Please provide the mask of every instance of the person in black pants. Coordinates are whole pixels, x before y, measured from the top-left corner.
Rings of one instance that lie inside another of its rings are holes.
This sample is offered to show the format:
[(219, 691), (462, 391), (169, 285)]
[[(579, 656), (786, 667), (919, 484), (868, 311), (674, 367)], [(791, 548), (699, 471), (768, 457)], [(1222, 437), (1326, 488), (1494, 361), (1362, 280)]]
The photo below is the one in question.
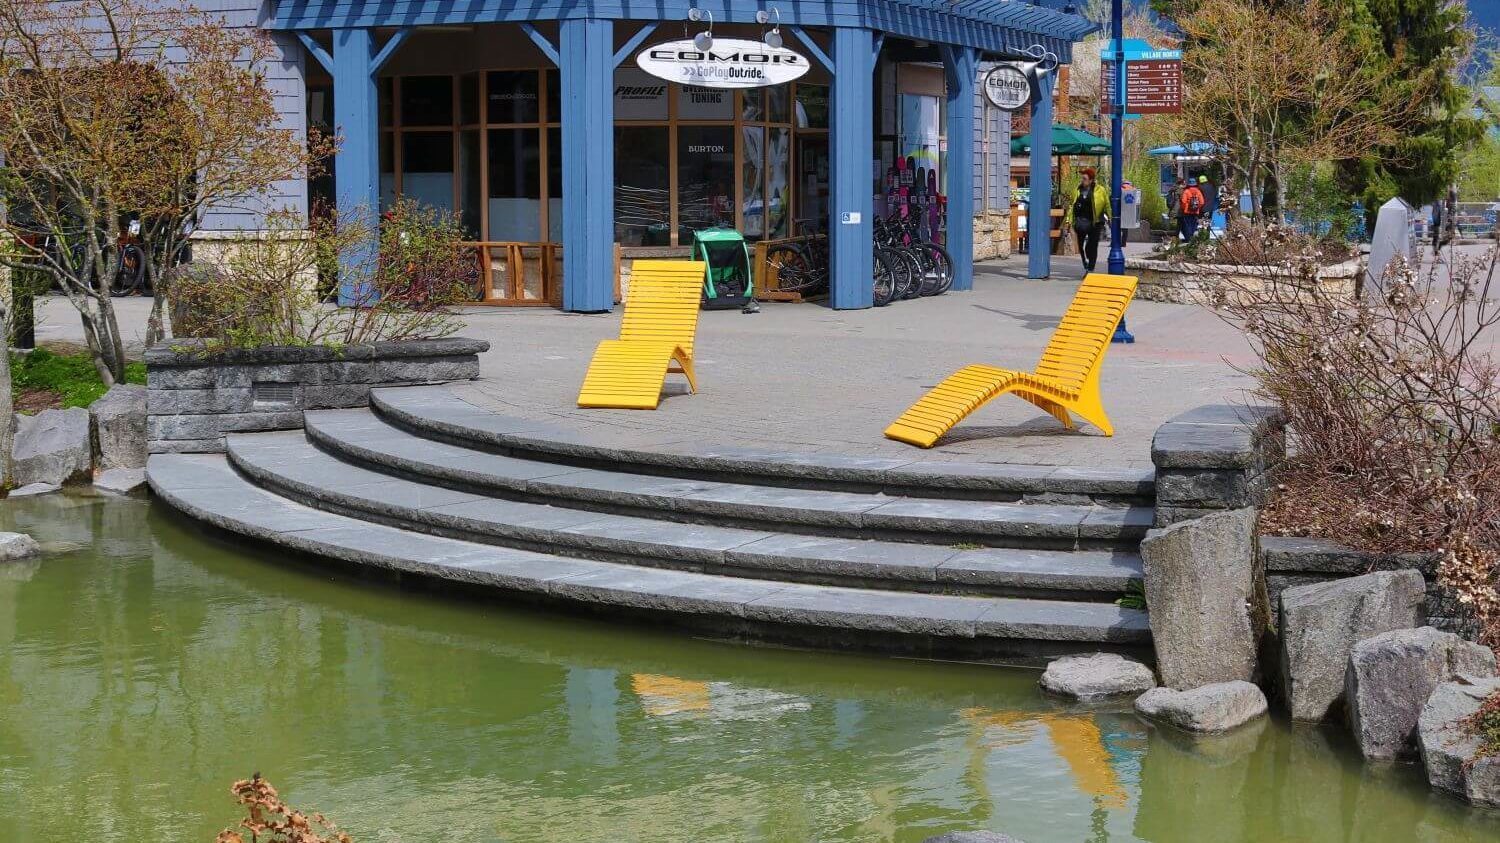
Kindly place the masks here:
[(1095, 169), (1086, 167), (1082, 171), (1078, 195), (1073, 207), (1073, 226), (1077, 238), (1085, 272), (1093, 272), (1096, 267), (1100, 234), (1107, 215), (1108, 199), (1095, 183)]

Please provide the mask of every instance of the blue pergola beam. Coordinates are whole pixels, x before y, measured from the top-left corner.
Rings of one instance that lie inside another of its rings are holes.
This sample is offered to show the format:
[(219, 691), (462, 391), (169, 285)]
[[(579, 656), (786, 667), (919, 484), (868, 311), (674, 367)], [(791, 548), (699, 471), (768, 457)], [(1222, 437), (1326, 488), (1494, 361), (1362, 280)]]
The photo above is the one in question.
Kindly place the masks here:
[(562, 63), (560, 57), (558, 48), (529, 22), (520, 22), (520, 28), (529, 37), (554, 66), (561, 67)]
[(563, 263), (563, 308), (575, 312), (605, 312), (613, 308), (614, 178), (614, 152), (613, 78), (614, 72), (613, 21), (597, 19), (573, 19), (561, 21), (559, 36), (562, 95)]
[(331, 55), (306, 31), (298, 30), (296, 36), (307, 52), (311, 56), (331, 75), (334, 71), (334, 61)]
[[(1050, 277), (1051, 234), (1052, 154), (1053, 96), (1055, 73), (1042, 71), (1039, 66), (1035, 71), (1036, 85), (1031, 106), (1030, 197), (1028, 207), (1028, 278), (1043, 279)], [(1067, 232), (1061, 232), (1059, 236), (1066, 236)]]
[(952, 263), (953, 282), (952, 289), (961, 291), (973, 289), (974, 152), (976, 92), (978, 70), (978, 51), (971, 47), (944, 45), (943, 53), (946, 82), (946, 107), (948, 146), (946, 185), (947, 197), (947, 247)]
[(634, 53), (657, 28), (658, 24), (654, 22), (648, 22), (639, 29), (620, 49), (615, 52), (613, 58), (614, 66), (618, 67)]
[(812, 37), (799, 26), (790, 26), (789, 30), (808, 50), (813, 56), (831, 75), (835, 73), (835, 61), (827, 55)]
[(374, 57), (372, 61), (372, 74), (377, 73), (394, 54), (408, 39), (412, 32), (412, 28), (403, 28), (396, 31)]
[(332, 72), (334, 87), (335, 126), (342, 138), (335, 174), (336, 203), (340, 220), (365, 225), (372, 234), (364, 242), (348, 247), (340, 255), (339, 304), (344, 306), (372, 304), (365, 274), (374, 265), (380, 199), (378, 145), (378, 95), (375, 73), (373, 31), (362, 28), (333, 30)]

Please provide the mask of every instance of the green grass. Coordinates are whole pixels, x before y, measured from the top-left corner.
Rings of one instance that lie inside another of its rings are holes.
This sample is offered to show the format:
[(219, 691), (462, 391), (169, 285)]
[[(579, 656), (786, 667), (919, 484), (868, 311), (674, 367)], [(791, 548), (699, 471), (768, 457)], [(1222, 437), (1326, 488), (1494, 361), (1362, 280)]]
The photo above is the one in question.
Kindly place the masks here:
[[(47, 391), (57, 395), (60, 407), (86, 407), (104, 394), (106, 390), (87, 354), (60, 355), (43, 348), (38, 348), (29, 354), (11, 354), (13, 393), (17, 395), (24, 391)], [(126, 383), (145, 384), (146, 372), (143, 362), (127, 363), (125, 379)]]
[(1143, 583), (1139, 581), (1131, 581), (1127, 586), (1126, 592), (1115, 601), (1116, 605), (1126, 608), (1145, 611), (1147, 607)]

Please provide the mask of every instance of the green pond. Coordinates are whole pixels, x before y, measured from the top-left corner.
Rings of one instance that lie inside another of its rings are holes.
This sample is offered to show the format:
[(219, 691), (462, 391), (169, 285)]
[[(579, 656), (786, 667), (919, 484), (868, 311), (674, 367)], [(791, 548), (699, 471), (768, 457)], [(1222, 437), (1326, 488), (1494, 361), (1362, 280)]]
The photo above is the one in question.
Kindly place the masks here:
[(41, 561), (0, 565), (0, 843), (207, 843), (238, 816), (227, 789), (233, 780), (260, 770), (293, 805), (329, 814), (358, 841), (915, 841), (944, 830), (989, 828), (1030, 841), (1494, 841), (1500, 838), (1500, 818), (1429, 793), (1416, 767), (1366, 768), (1336, 730), (1296, 729), (1274, 721), (1219, 739), (1198, 741), (1145, 724), (1124, 709), (1069, 707), (1039, 695), (1034, 672), (728, 644), (374, 584), (209, 531), (141, 501), (53, 497), (0, 503), (0, 528), (29, 531), (49, 548)]

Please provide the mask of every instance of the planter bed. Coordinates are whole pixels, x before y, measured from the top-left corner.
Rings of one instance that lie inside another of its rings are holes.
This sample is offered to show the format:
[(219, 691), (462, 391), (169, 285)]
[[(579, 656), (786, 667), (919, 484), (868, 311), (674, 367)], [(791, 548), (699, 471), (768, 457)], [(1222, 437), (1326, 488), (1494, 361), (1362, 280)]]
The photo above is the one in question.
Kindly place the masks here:
[[(1228, 286), (1247, 291), (1260, 291), (1268, 280), (1286, 272), (1278, 267), (1196, 263), (1144, 258), (1129, 258), (1126, 262), (1127, 272), (1139, 276), (1139, 285), (1136, 295), (1139, 299), (1176, 303), (1205, 303), (1217, 288)], [(1317, 283), (1324, 293), (1336, 300), (1352, 300), (1363, 264), (1360, 258), (1325, 266), (1318, 271)]]

